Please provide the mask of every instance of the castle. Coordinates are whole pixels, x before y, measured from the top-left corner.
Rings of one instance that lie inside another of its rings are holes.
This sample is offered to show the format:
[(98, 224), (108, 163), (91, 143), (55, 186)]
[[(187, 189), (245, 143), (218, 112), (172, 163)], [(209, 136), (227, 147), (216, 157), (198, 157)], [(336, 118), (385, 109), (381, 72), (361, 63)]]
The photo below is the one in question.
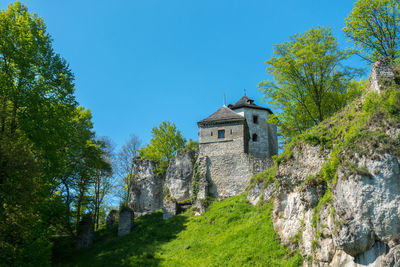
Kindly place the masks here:
[(272, 163), (271, 156), (276, 155), (278, 151), (276, 126), (267, 122), (268, 118), (272, 114), (271, 110), (257, 105), (245, 95), (233, 105), (224, 106), (208, 117), (198, 122), (199, 132), (199, 163), (204, 165), (208, 183), (208, 194), (215, 197), (222, 198), (233, 196), (242, 193), (249, 183), (250, 177), (255, 173), (265, 170)]
[(175, 156), (170, 162), (166, 174), (162, 177), (157, 175), (155, 162), (137, 157), (132, 160), (135, 177), (130, 186), (130, 206), (137, 216), (163, 208), (166, 219), (172, 216), (190, 202), (200, 213), (205, 211), (204, 201), (209, 197), (220, 199), (237, 195), (244, 192), (250, 183), (250, 178), (256, 173), (263, 171), (272, 165), (272, 156), (277, 154), (278, 150), (277, 141), (277, 128), (266, 121), (272, 113), (269, 109), (256, 105), (253, 100), (244, 95), (238, 102), (232, 105), (224, 106), (208, 117), (198, 122), (199, 130), (199, 149), (198, 153), (183, 150), (177, 152)]
[(269, 115), (272, 114), (272, 110), (254, 104), (254, 100), (250, 99), (244, 95), (237, 103), (228, 105), (228, 107), (224, 106), (208, 117), (198, 122), (199, 130), (199, 135), (200, 153), (207, 154), (211, 154), (215, 152), (238, 154), (239, 153), (247, 153), (255, 157), (261, 158), (270, 157), (277, 154), (278, 150), (277, 143), (277, 139), (276, 126), (267, 122)]

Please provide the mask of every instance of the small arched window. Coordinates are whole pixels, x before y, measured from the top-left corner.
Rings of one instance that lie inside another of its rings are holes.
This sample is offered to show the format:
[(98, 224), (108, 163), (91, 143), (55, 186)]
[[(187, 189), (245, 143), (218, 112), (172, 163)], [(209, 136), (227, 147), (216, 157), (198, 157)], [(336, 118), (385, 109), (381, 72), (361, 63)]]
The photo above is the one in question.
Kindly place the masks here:
[(211, 130), (211, 136), (213, 136), (213, 132)]
[(254, 133), (252, 136), (252, 140), (253, 142), (257, 142), (258, 141), (258, 137), (257, 134)]

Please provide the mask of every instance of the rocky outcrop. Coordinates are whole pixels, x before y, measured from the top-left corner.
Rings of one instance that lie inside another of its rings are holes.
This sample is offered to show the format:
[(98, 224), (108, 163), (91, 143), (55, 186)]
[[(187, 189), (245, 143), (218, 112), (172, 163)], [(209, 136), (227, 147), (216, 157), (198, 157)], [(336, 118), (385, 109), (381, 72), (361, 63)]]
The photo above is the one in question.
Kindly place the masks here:
[(135, 157), (132, 161), (134, 172), (134, 178), (131, 183), (129, 188), (130, 200), (130, 206), (134, 211), (136, 216), (140, 216), (154, 211), (162, 208), (163, 192), (163, 186), (164, 182), (163, 177), (158, 176), (156, 170), (156, 166), (154, 162), (150, 160), (144, 159), (140, 159), (139, 157)]
[(355, 158), (353, 162), (357, 168), (363, 168), (363, 172), (353, 174), (349, 174), (341, 170), (338, 174), (338, 182), (334, 194), (336, 215), (347, 222), (339, 231), (336, 240), (339, 247), (352, 256), (356, 256), (372, 247), (376, 241), (381, 241), (387, 244), (394, 238), (400, 237), (400, 177), (399, 158), (389, 154), (383, 154), (372, 158), (364, 156), (359, 158)]
[(273, 197), (275, 193), (275, 185), (274, 183), (270, 183), (266, 184), (264, 189), (264, 183), (259, 182), (261, 183), (257, 183), (248, 190), (247, 195), (247, 200), (248, 200), (250, 204), (254, 205), (266, 203), (270, 201)]
[(195, 153), (196, 152), (192, 151), (181, 150), (176, 153), (175, 157), (170, 160), (169, 166), (166, 173), (165, 184), (169, 191), (169, 195), (178, 201), (186, 200), (191, 198), (192, 184), (193, 169), (195, 158)]
[(353, 172), (349, 172), (348, 168), (338, 168), (336, 186), (330, 189), (323, 182), (317, 183), (309, 183), (310, 179), (321, 172), (321, 168), (330, 158), (331, 150), (321, 150), (319, 146), (313, 146), (309, 144), (303, 144), (295, 147), (290, 158), (278, 166), (275, 177), (279, 185), (279, 189), (274, 192), (274, 183), (265, 185), (258, 183), (248, 190), (247, 198), (251, 204), (255, 205), (261, 200), (268, 200), (274, 195), (273, 219), (274, 229), (279, 235), (283, 244), (293, 248), (299, 247), (305, 261), (304, 266), (399, 266), (400, 262), (400, 158), (392, 153), (377, 154), (372, 148), (369, 155), (354, 156), (351, 161)]
[(134, 220), (134, 211), (131, 209), (127, 207), (125, 207), (120, 210), (118, 226), (118, 236), (121, 236), (126, 235), (130, 233), (133, 226)]
[[(364, 115), (363, 107), (366, 96), (330, 120), (325, 122), (308, 135), (300, 138), (277, 162), (274, 179), (278, 186), (273, 194), (274, 202), (272, 218), (275, 230), (280, 237), (282, 243), (294, 249), (299, 248), (304, 260), (304, 266), (400, 266), (400, 121), (391, 117), (383, 111), (371, 111), (370, 115)], [(385, 91), (385, 83), (389, 81), (392, 90), (400, 90), (400, 88), (393, 89), (393, 76), (390, 72), (390, 65), (384, 62), (375, 63), (369, 83), (376, 82), (372, 89), (381, 93)], [(249, 189), (247, 197), (250, 203), (254, 205), (270, 195), (273, 182), (269, 184), (256, 183)], [(336, 135), (329, 135), (335, 126)], [(364, 116), (362, 121), (357, 121), (359, 116)], [(357, 118), (356, 121), (349, 120), (349, 117)], [(325, 145), (327, 140), (332, 143)], [(392, 93), (391, 97), (398, 95)]]
[[(186, 150), (179, 150), (171, 161), (164, 177), (159, 176), (156, 171), (156, 165), (153, 161), (136, 157), (132, 161), (134, 173), (134, 178), (131, 183), (129, 188), (130, 202), (130, 206), (134, 211), (136, 216), (141, 216), (160, 209), (163, 209), (166, 213), (165, 217), (170, 217), (172, 213), (175, 215), (178, 211), (182, 211), (186, 209), (191, 205), (192, 191), (192, 182), (194, 163), (197, 152)], [(163, 202), (164, 197), (168, 197), (178, 203), (177, 210), (173, 213), (170, 205), (164, 205)]]
[(209, 182), (208, 180), (209, 170), (207, 166), (210, 164), (209, 158), (205, 156), (206, 157), (199, 157), (196, 162), (194, 168), (192, 184), (193, 191), (192, 189), (193, 194), (192, 198), (194, 201), (194, 205), (193, 209), (194, 209), (196, 215), (199, 215), (205, 212), (207, 207), (207, 202), (206, 200), (209, 195)]

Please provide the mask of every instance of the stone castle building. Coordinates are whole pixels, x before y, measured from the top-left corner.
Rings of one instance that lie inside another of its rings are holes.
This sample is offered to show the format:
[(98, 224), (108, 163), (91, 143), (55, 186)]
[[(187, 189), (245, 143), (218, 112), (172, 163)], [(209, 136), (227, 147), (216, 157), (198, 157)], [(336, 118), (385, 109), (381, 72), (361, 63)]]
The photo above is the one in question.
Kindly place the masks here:
[(248, 185), (250, 179), (253, 174), (263, 171), (272, 164), (271, 156), (276, 155), (278, 151), (276, 126), (267, 122), (267, 120), (272, 113), (269, 109), (256, 105), (253, 100), (244, 95), (238, 102), (232, 105), (224, 106), (208, 117), (198, 122), (199, 132), (199, 164), (207, 164), (201, 168), (206, 171), (206, 178), (208, 182), (208, 194), (215, 197), (221, 198), (233, 196), (242, 193)]
[(178, 151), (175, 156), (170, 162), (167, 170), (164, 176), (159, 176), (156, 171), (156, 163), (147, 159), (135, 157), (132, 161), (135, 177), (132, 181), (129, 188), (130, 200), (129, 206), (135, 213), (136, 217), (162, 208), (164, 212), (164, 218), (168, 218), (185, 209), (188, 202), (194, 205), (196, 210), (201, 213), (205, 211), (208, 196), (220, 199), (237, 195), (244, 192), (254, 174), (263, 171), (273, 164), (271, 157), (278, 153), (276, 126), (268, 123), (267, 119), (273, 113), (269, 109), (256, 105), (253, 101), (244, 95), (235, 105), (224, 106), (208, 117), (198, 122), (199, 130), (199, 151), (195, 152), (186, 150)]

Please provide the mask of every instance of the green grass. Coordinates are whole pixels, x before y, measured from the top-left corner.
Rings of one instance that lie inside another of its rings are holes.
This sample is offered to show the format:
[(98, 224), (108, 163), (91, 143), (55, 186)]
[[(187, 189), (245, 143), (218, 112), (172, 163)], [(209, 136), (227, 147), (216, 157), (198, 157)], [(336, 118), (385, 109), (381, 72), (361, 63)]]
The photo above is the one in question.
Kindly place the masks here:
[(199, 217), (194, 217), (188, 212), (174, 217), (167, 221), (163, 221), (161, 211), (135, 220), (135, 226), (132, 233), (123, 237), (116, 237), (116, 229), (98, 232), (96, 243), (90, 248), (77, 250), (73, 249), (65, 250), (56, 250), (54, 262), (56, 266), (299, 266), (303, 263), (299, 252), (290, 252), (280, 244), (278, 236), (274, 231), (271, 219), (272, 203), (257, 208), (248, 204), (244, 195), (240, 195), (220, 202), (214, 202), (207, 213)]

